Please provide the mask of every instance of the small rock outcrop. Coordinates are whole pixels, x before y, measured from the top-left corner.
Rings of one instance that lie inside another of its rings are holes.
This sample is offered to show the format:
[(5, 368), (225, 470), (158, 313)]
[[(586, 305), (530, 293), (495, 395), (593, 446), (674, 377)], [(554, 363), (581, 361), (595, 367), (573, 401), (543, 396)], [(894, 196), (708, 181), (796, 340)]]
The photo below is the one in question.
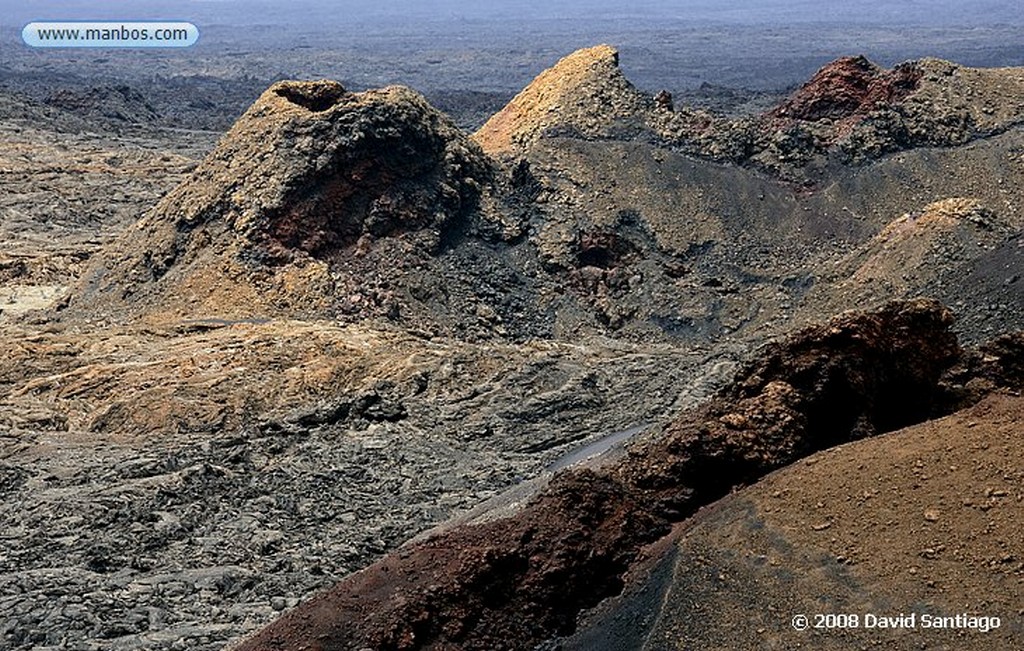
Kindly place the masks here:
[(941, 411), (944, 398), (938, 384), (941, 376), (962, 354), (952, 330), (953, 316), (945, 307), (930, 298), (890, 303), (877, 311), (844, 314), (824, 324), (809, 327), (770, 347), (736, 376), (732, 384), (702, 408), (698, 418), (686, 413), (667, 427), (665, 440), (636, 451), (628, 472), (636, 484), (649, 487), (669, 486), (682, 482), (697, 495), (722, 494), (737, 484), (748, 483), (811, 452), (852, 440), (864, 438), (926, 420)]
[(331, 270), (338, 259), (355, 254), (372, 239), (408, 236), (420, 250), (433, 251), (447, 230), (476, 210), (492, 169), (483, 153), (444, 116), (413, 91), (399, 86), (353, 94), (332, 81), (284, 82), (273, 85), (249, 108), (190, 177), (102, 253), (87, 272), (72, 301), (131, 311), (150, 304), (187, 312), (189, 303), (210, 306), (214, 313), (229, 314), (236, 305), (246, 311), (288, 313), (296, 306), (329, 313), (332, 289)]
[(755, 120), (756, 142), (754, 160), (770, 168), (788, 164), (806, 164), (814, 155), (834, 152), (847, 162), (861, 162), (895, 151), (927, 146), (957, 146), (978, 138), (996, 134), (1023, 121), (1020, 98), (1024, 88), (1024, 68), (976, 69), (937, 59), (925, 59), (903, 63), (891, 69), (883, 69), (862, 56), (841, 58), (823, 67), (805, 84), (779, 105)]

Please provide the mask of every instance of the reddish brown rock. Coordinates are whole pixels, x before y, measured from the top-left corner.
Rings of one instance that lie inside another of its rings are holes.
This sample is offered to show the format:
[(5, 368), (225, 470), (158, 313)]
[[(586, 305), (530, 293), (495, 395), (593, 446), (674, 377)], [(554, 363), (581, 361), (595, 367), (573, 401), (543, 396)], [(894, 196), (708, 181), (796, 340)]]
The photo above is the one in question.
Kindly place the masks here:
[(876, 312), (852, 313), (796, 333), (783, 342), (769, 346), (758, 359), (738, 374), (733, 383), (695, 414), (685, 413), (667, 426), (664, 439), (633, 451), (631, 463), (622, 470), (632, 483), (653, 488), (683, 484), (709, 499), (817, 450), (902, 427), (929, 418), (942, 408), (944, 397), (938, 385), (941, 376), (961, 355), (951, 327), (953, 320), (950, 312), (932, 299), (893, 302)]
[(784, 102), (769, 113), (772, 118), (787, 120), (819, 121), (824, 119), (843, 120), (863, 116), (870, 111), (885, 105), (898, 103), (918, 88), (923, 72), (918, 66), (911, 62), (903, 64), (891, 70), (886, 70), (874, 64), (862, 56), (840, 58), (822, 68), (805, 84)]

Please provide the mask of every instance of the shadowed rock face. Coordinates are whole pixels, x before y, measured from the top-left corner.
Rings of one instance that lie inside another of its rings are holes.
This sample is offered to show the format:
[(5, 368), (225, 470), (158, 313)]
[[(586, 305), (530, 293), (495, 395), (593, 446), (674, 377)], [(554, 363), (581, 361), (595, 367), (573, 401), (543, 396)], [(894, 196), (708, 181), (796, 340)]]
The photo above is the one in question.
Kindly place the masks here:
[(846, 315), (803, 331), (769, 349), (711, 402), (679, 416), (658, 434), (635, 444), (624, 459), (604, 468), (564, 471), (514, 516), (481, 524), (461, 526), (405, 547), (294, 610), (237, 648), (241, 651), (264, 649), (530, 649), (547, 638), (573, 631), (578, 613), (621, 590), (625, 573), (646, 545), (657, 541), (676, 523), (730, 490), (815, 451), (919, 421), (950, 407), (939, 377), (961, 357), (946, 308), (924, 299), (890, 305), (877, 312)]

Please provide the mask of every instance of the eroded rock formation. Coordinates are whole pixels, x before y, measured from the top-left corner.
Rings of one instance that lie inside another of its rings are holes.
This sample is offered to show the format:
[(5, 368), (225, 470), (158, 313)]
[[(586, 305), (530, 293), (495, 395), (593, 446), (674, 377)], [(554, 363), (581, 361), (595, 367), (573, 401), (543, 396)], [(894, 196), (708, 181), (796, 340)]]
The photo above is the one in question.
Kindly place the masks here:
[(268, 89), (238, 121), (192, 175), (107, 249), (85, 274), (72, 303), (105, 306), (130, 313), (141, 309), (174, 309), (182, 298), (222, 314), (244, 307), (259, 312), (287, 312), (301, 309), (330, 314), (333, 281), (330, 273), (334, 259), (359, 253), (358, 241), (407, 235), (421, 250), (435, 251), (446, 230), (475, 211), (492, 172), (483, 154), (452, 123), (415, 92), (398, 86), (352, 94), (334, 81), (281, 82)]

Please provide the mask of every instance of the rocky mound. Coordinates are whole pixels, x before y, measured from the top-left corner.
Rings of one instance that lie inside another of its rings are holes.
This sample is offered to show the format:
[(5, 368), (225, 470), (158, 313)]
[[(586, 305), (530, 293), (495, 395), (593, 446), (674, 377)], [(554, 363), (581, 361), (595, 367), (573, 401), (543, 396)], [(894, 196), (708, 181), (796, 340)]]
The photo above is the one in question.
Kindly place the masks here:
[(923, 293), (958, 308), (964, 321), (959, 327), (966, 332), (983, 331), (992, 318), (1018, 319), (1024, 312), (1020, 291), (1015, 287), (1019, 280), (1018, 268), (1006, 254), (1019, 256), (1017, 243), (1022, 224), (1012, 209), (995, 211), (976, 198), (954, 197), (930, 203), (922, 209), (905, 213), (889, 223), (875, 236), (824, 271), (817, 285), (808, 293), (802, 310), (811, 315), (878, 304)]
[(845, 57), (828, 64), (781, 104), (755, 120), (754, 161), (771, 168), (809, 162), (815, 155), (833, 152), (845, 161), (864, 161), (890, 152), (920, 147), (961, 145), (978, 138), (991, 136), (1023, 121), (1020, 95), (1024, 90), (1024, 68), (975, 69), (936, 59), (926, 59), (903, 63), (890, 70), (883, 69), (862, 57)]
[(958, 403), (939, 379), (960, 357), (948, 312), (938, 303), (922, 300), (891, 305), (876, 313), (848, 315), (807, 330), (770, 349), (712, 401), (681, 416), (632, 447), (625, 458), (609, 466), (560, 472), (543, 492), (510, 517), (452, 528), (422, 542), (412, 543), (292, 611), (237, 649), (320, 649), (531, 649), (551, 637), (573, 632), (578, 612), (622, 591), (626, 570), (642, 555), (641, 549), (669, 532), (672, 525), (733, 488), (822, 448), (917, 422)]
[[(72, 305), (125, 313), (149, 310), (222, 316), (286, 313), (329, 314), (337, 311), (344, 283), (336, 275), (338, 261), (368, 252), (375, 240), (401, 239), (404, 247), (423, 253), (436, 252), (443, 237), (475, 211), (491, 171), (482, 153), (445, 117), (414, 92), (398, 86), (352, 94), (333, 81), (277, 83), (265, 92), (229, 131), (196, 171), (93, 262), (73, 296)], [(377, 310), (388, 310), (384, 300), (375, 296)]]
[(591, 140), (639, 140), (653, 142), (716, 158), (734, 158), (742, 156), (744, 129), (735, 127), (730, 121), (690, 107), (676, 106), (670, 93), (663, 90), (651, 96), (640, 91), (621, 73), (618, 51), (606, 44), (573, 52), (543, 72), (478, 130), (472, 137), (490, 154), (500, 156), (526, 154), (539, 139), (556, 137)]
[(1012, 232), (1013, 224), (994, 212), (977, 199), (957, 197), (930, 203), (921, 210), (905, 213), (888, 224), (873, 238), (837, 265), (835, 278), (815, 289), (809, 300), (829, 301), (834, 309), (847, 309), (857, 305), (906, 297), (909, 291), (917, 292), (926, 287), (938, 290), (961, 273), (950, 262), (982, 258)]
[(827, 147), (835, 144), (840, 139), (849, 135), (856, 125), (866, 119), (872, 112), (891, 108), (899, 104), (919, 88), (923, 72), (917, 64), (905, 63), (891, 70), (886, 70), (859, 56), (841, 58), (823, 67), (804, 85), (778, 106), (766, 113), (762, 129), (778, 134), (807, 125), (821, 126), (821, 133), (816, 133), (818, 146)]
[(639, 92), (625, 77), (619, 68), (619, 53), (606, 44), (574, 52), (540, 74), (521, 92), (479, 129), (472, 137), (490, 154), (521, 153), (529, 149), (533, 142), (545, 135), (564, 135), (581, 138), (632, 139), (647, 128), (648, 114), (664, 104)]
[(843, 121), (866, 114), (872, 110), (901, 101), (918, 88), (923, 72), (914, 64), (904, 64), (892, 70), (884, 70), (862, 56), (841, 58), (822, 68), (802, 87), (769, 114), (780, 119), (811, 121)]

